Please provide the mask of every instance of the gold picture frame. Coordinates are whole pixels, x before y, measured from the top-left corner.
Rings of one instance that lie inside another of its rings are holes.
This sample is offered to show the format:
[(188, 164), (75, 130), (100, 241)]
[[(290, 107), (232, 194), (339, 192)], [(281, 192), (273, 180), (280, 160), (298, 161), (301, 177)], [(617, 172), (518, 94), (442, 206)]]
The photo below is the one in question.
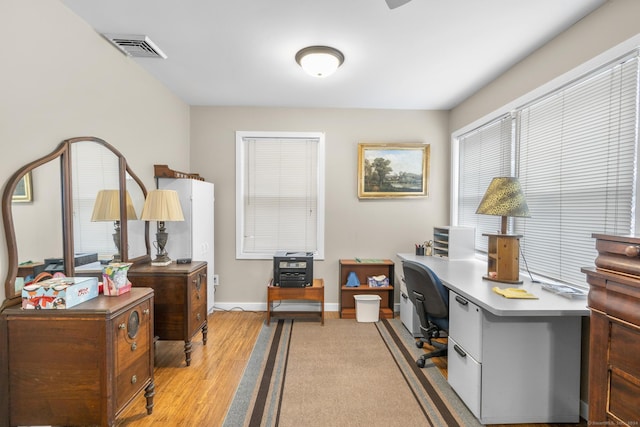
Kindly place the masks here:
[(28, 202), (32, 202), (33, 198), (32, 179), (32, 175), (31, 171), (22, 177), (20, 181), (17, 183), (16, 187), (12, 196), (12, 202), (23, 203)]
[(358, 199), (428, 197), (428, 181), (430, 157), (430, 144), (414, 143), (358, 143)]

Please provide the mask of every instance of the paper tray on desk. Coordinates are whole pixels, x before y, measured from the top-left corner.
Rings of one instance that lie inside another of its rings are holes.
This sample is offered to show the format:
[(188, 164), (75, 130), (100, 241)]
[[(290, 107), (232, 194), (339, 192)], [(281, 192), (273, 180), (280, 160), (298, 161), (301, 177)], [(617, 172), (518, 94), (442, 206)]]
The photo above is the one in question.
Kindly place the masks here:
[(587, 292), (583, 290), (571, 287), (572, 286), (558, 284), (542, 283), (541, 285), (542, 289), (570, 299), (575, 298), (583, 298), (587, 296)]

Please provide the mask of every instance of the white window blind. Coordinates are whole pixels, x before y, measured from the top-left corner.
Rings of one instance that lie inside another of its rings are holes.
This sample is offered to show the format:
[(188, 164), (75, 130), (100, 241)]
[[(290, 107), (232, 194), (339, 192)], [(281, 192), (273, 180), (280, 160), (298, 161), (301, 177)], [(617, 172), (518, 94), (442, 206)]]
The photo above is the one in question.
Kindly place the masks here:
[(464, 135), (459, 138), (458, 224), (475, 227), (476, 231), (476, 250), (487, 252), (487, 239), (482, 233), (495, 233), (500, 227), (500, 219), (496, 217), (475, 214), (485, 191), (494, 177), (511, 175), (511, 156), (513, 128), (511, 114), (500, 118)]
[(118, 251), (113, 240), (114, 222), (91, 222), (94, 205), (98, 191), (105, 189), (119, 189), (119, 162), (117, 157), (109, 150), (97, 143), (84, 143), (82, 144), (72, 144), (73, 169), (73, 177), (77, 178), (72, 181), (73, 193), (73, 211), (74, 249), (76, 253), (98, 253), (99, 258), (109, 258)]
[(522, 250), (529, 268), (532, 272), (570, 283), (584, 285), (584, 277), (579, 268), (592, 265), (596, 254), (592, 233), (630, 234), (634, 232), (637, 160), (638, 114), (638, 59), (635, 55), (618, 62), (519, 110), (517, 114), (519, 142), (519, 176), (531, 213), (531, 219), (516, 219), (514, 232), (523, 235)]
[(323, 257), (324, 203), (323, 181), (324, 147), (322, 133), (253, 133), (237, 132), (238, 173), (237, 180), (237, 257), (269, 259), (277, 250), (314, 252), (319, 258)]

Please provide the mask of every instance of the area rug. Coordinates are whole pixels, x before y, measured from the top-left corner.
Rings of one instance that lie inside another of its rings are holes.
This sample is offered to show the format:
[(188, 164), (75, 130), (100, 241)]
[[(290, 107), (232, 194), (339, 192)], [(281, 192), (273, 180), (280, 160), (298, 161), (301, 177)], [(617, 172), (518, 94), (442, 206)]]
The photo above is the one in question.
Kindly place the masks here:
[(246, 369), (224, 423), (226, 427), (250, 426), (297, 427), (302, 425), (323, 427), (336, 425), (345, 426), (480, 426), (478, 422), (454, 393), (438, 369), (429, 360), (423, 370), (417, 367), (415, 361), (422, 351), (415, 346), (415, 341), (398, 319), (383, 319), (378, 322), (360, 323), (350, 319), (326, 319), (324, 327), (316, 322), (280, 319), (262, 328)]

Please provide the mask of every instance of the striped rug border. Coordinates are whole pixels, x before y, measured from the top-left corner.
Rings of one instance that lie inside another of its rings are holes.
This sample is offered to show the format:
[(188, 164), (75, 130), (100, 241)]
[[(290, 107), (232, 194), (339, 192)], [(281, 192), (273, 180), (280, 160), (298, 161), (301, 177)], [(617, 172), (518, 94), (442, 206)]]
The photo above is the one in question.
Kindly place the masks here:
[[(226, 427), (245, 427), (278, 426), (282, 393), (286, 376), (289, 350), (294, 323), (293, 319), (278, 319), (276, 323), (263, 326), (234, 399), (223, 424)], [(403, 327), (398, 319), (382, 319), (374, 324), (393, 359), (423, 411), (425, 424), (432, 427), (448, 426), (455, 427), (481, 426), (450, 388), (436, 367), (427, 365), (423, 370), (417, 367), (415, 360), (422, 350), (408, 347), (413, 344), (413, 339)]]

